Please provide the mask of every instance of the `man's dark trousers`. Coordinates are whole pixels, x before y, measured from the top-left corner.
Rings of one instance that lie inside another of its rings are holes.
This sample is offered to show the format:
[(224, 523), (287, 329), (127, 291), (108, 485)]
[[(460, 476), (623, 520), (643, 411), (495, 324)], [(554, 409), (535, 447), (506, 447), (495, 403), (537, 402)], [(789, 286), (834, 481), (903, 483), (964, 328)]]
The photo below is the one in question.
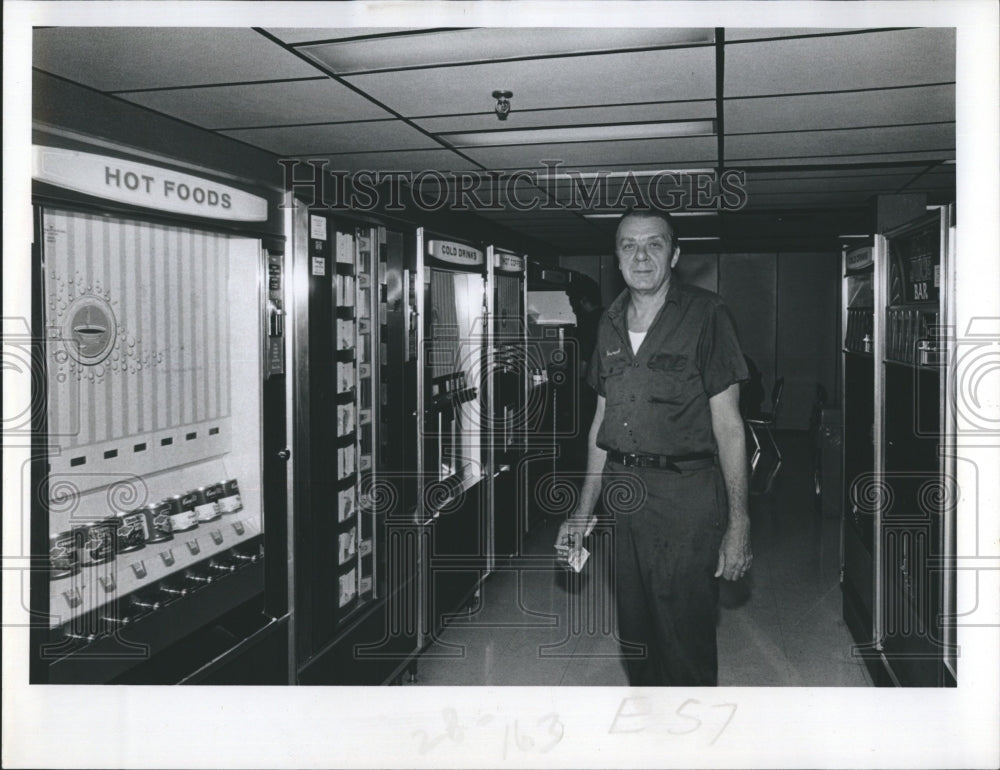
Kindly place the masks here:
[(718, 582), (714, 576), (722, 534), (727, 522), (726, 490), (719, 466), (680, 472), (656, 469), (627, 467), (610, 461), (605, 468), (604, 505), (607, 512), (615, 516), (615, 564), (614, 571), (619, 633), (630, 686), (715, 686), (717, 682), (716, 624), (718, 604)]

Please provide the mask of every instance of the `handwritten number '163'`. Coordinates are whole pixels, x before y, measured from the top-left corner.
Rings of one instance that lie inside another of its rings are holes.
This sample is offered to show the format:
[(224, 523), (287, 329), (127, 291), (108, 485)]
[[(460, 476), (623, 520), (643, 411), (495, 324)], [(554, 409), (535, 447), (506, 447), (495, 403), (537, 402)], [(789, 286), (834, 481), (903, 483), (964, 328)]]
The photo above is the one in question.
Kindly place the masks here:
[[(562, 740), (565, 728), (556, 713), (550, 713), (536, 720), (536, 725), (548, 727), (541, 739), (523, 733), (518, 720), (506, 723), (503, 742), (503, 757), (507, 756), (508, 747), (511, 743), (511, 735), (513, 731), (513, 745), (519, 750), (524, 752), (534, 750), (544, 753), (550, 750)], [(419, 739), (419, 750), (422, 755), (428, 753), (446, 739), (457, 745), (464, 743), (465, 729), (459, 723), (457, 712), (450, 707), (441, 711), (445, 731), (432, 738), (423, 728), (412, 733), (413, 737)], [(492, 715), (485, 715), (479, 719), (475, 726), (483, 727), (493, 721)]]

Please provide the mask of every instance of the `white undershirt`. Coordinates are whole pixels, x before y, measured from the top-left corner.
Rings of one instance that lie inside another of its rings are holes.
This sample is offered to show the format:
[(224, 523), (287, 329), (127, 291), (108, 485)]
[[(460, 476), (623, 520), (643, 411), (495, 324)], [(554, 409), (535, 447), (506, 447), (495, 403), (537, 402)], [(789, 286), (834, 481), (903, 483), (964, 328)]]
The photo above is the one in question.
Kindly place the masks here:
[(646, 331), (636, 332), (629, 330), (629, 335), (633, 353), (637, 353), (637, 352), (647, 333)]

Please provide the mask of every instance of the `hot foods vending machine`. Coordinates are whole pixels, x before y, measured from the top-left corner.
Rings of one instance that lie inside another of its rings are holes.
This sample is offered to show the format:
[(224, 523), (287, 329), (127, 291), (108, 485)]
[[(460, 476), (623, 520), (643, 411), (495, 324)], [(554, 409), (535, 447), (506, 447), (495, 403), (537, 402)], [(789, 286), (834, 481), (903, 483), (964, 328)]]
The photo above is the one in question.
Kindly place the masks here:
[(32, 581), (32, 607), (45, 624), (34, 632), (32, 681), (54, 683), (287, 683), (286, 494), (284, 300), (283, 241), (265, 234), (277, 215), (266, 197), (212, 179), (121, 158), (36, 146), (35, 229), (36, 323), (45, 333), (36, 386), (40, 402), (32, 483), (33, 537), (49, 544), (49, 560)]
[(413, 509), (417, 447), (404, 437), (416, 436), (416, 356), (404, 348), (404, 326), (412, 323), (404, 280), (404, 260), (414, 260), (414, 230), (317, 211), (298, 205), (293, 214), (292, 240), (296, 279), (294, 349), (296, 380), (295, 448), (297, 453), (294, 529), (295, 671), (299, 684), (375, 685), (398, 678), (417, 651), (417, 540)]
[(528, 361), (526, 316), (526, 260), (524, 256), (490, 247), (487, 252), (489, 299), (488, 351), (489, 447), (489, 475), (491, 480), (492, 542), (490, 550), (496, 559), (519, 554), (526, 529), (527, 488), (528, 386), (530, 375)]
[(471, 600), (490, 567), (491, 534), (487, 444), (488, 410), (484, 378), (488, 333), (488, 302), (485, 251), (477, 246), (418, 230), (418, 259), (413, 279), (416, 322), (410, 332), (421, 360), (417, 371), (418, 413), (422, 418), (418, 437), (417, 496), (416, 514), (421, 536), (422, 620), (423, 641), (438, 630), (457, 609)]

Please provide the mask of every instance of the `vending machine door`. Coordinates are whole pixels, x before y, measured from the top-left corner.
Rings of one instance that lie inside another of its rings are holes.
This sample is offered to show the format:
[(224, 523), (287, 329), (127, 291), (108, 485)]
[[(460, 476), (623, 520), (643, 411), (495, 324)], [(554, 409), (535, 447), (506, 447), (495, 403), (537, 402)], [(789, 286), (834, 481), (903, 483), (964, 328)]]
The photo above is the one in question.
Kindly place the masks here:
[(526, 522), (527, 486), (527, 467), (524, 461), (527, 447), (527, 390), (529, 373), (525, 308), (525, 257), (495, 250), (490, 261), (491, 305), (490, 320), (490, 422), (491, 474), (492, 552), (495, 560), (520, 554)]
[(426, 237), (418, 272), (422, 281), (423, 341), (419, 352), (423, 379), (423, 424), (420, 437), (421, 453), (418, 519), (424, 529), (423, 588), (421, 592), (425, 635), (433, 635), (454, 611), (469, 602), (491, 565), (488, 469), (486, 382), (484, 376), (487, 348), (487, 301), (484, 251), (472, 245), (434, 237)]

